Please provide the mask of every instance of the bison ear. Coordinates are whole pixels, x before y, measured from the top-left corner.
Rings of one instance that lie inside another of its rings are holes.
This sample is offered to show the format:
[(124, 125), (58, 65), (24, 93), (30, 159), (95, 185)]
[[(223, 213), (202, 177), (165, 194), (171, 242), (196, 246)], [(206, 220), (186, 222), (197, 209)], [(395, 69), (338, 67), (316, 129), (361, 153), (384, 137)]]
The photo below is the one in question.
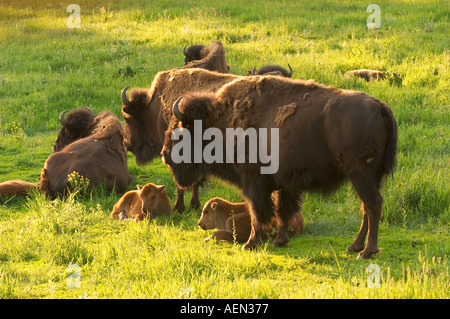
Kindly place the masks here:
[(165, 189), (165, 185), (159, 185), (161, 186), (157, 186), (156, 190), (159, 192), (161, 192)]
[(211, 205), (211, 207), (214, 211), (215, 210), (219, 207), (218, 206), (217, 202), (213, 202)]
[(137, 190), (141, 191), (143, 187), (144, 186), (138, 185), (136, 185), (137, 189)]

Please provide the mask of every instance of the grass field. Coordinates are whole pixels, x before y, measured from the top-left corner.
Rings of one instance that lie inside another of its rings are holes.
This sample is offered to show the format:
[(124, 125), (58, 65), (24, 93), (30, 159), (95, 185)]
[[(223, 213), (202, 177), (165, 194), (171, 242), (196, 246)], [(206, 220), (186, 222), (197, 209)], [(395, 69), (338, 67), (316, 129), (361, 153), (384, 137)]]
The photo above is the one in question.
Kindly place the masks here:
[[(304, 233), (293, 238), (287, 248), (274, 248), (268, 240), (255, 252), (240, 251), (240, 245), (202, 241), (211, 234), (196, 226), (201, 210), (192, 210), (141, 223), (125, 222), (109, 219), (109, 212), (121, 194), (106, 194), (101, 188), (86, 196), (73, 196), (52, 201), (35, 192), (27, 198), (0, 198), (0, 298), (448, 298), (450, 290), (449, 264), (450, 240), (450, 69), (449, 33), (450, 7), (448, 1), (376, 1), (381, 10), (381, 29), (370, 29), (366, 26), (368, 1), (198, 1), (141, 0), (101, 1), (74, 0), (80, 7), (81, 28), (67, 28), (67, 4), (60, 1), (0, 0), (0, 182), (16, 178), (36, 183), (43, 164), (52, 151), (59, 127), (58, 117), (61, 111), (86, 106), (97, 112), (109, 109), (122, 120), (120, 92), (124, 86), (148, 88), (156, 72), (183, 66), (182, 47), (198, 43), (209, 44), (216, 40), (222, 41), (232, 73), (244, 76), (251, 67), (271, 63), (293, 66), (295, 78), (301, 77), (336, 87), (362, 91), (387, 102), (397, 119), (399, 135), (396, 172), (383, 185), (384, 204), (379, 239), (380, 252), (371, 260), (359, 260), (345, 250), (356, 235), (360, 225), (359, 199), (349, 184), (330, 196), (306, 193), (303, 208), (305, 223)], [(159, 159), (144, 167), (135, 165), (133, 154), (129, 154), (129, 171), (137, 177), (129, 187), (150, 182), (165, 184), (173, 205), (176, 194), (171, 174)], [(401, 85), (384, 81), (367, 83), (360, 79), (344, 78), (345, 71), (360, 68), (399, 72), (404, 77)], [(201, 203), (216, 195), (236, 202), (242, 199), (238, 190), (218, 180), (211, 180), (200, 192)], [(372, 263), (380, 272), (366, 272)]]

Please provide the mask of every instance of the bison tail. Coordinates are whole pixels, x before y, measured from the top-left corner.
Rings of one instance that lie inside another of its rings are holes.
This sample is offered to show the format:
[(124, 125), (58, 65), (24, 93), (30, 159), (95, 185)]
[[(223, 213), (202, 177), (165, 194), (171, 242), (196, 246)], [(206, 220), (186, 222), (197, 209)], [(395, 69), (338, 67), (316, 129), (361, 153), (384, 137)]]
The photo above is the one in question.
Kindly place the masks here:
[(392, 112), (387, 105), (383, 105), (382, 110), (382, 115), (388, 123), (389, 131), (389, 135), (384, 154), (384, 173), (387, 175), (392, 174), (395, 167), (396, 162), (397, 144), (397, 135), (398, 137), (397, 128), (397, 124)]

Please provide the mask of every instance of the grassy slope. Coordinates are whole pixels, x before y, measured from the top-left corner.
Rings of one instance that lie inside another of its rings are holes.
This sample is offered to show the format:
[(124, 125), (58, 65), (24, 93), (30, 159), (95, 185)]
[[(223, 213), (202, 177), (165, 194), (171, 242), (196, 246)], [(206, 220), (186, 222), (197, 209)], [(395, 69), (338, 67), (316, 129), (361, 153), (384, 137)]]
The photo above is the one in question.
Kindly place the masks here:
[[(50, 154), (58, 127), (58, 115), (62, 110), (85, 106), (97, 111), (109, 109), (121, 117), (119, 92), (125, 86), (148, 87), (156, 72), (183, 65), (181, 49), (185, 44), (208, 43), (218, 39), (224, 43), (233, 73), (244, 75), (249, 68), (267, 63), (291, 64), (295, 77), (313, 78), (318, 82), (337, 87), (360, 90), (386, 101), (392, 109), (399, 125), (398, 166), (394, 176), (386, 181), (383, 190), (385, 200), (380, 235), (381, 252), (371, 261), (355, 260), (355, 256), (344, 251), (356, 234), (360, 224), (359, 201), (349, 185), (330, 197), (307, 193), (304, 204), (305, 232), (291, 241), (289, 248), (275, 249), (268, 242), (257, 252), (242, 252), (239, 245), (202, 242), (208, 234), (196, 226), (200, 211), (191, 211), (155, 221), (133, 224), (108, 220), (108, 212), (119, 196), (95, 192), (92, 197), (50, 202), (36, 193), (27, 199), (0, 199), (0, 297), (80, 297), (189, 297), (210, 298), (245, 297), (434, 298), (448, 297), (449, 287), (448, 263), (449, 247), (449, 95), (448, 9), (436, 2), (378, 1), (382, 11), (382, 28), (373, 32), (365, 27), (367, 2), (337, 1), (330, 4), (314, 1), (300, 4), (296, 1), (248, 1), (245, 10), (236, 2), (166, 1), (106, 1), (102, 2), (80, 1), (82, 29), (67, 29), (65, 4), (44, 5), (37, 1), (7, 1), (0, 8), (0, 181), (18, 178), (36, 182), (46, 157)], [(128, 164), (138, 183), (153, 182), (166, 184), (173, 204), (176, 190), (169, 172), (158, 159), (145, 167), (137, 167), (131, 154)], [(360, 80), (343, 78), (346, 70), (368, 68), (397, 71), (404, 75), (403, 87), (391, 86), (387, 81), (368, 84)], [(215, 195), (237, 202), (241, 199), (238, 191), (214, 179), (200, 191), (202, 203)], [(382, 284), (380, 289), (368, 289), (366, 268), (372, 261), (381, 267)], [(67, 267), (71, 263), (81, 266), (81, 289), (67, 289)]]

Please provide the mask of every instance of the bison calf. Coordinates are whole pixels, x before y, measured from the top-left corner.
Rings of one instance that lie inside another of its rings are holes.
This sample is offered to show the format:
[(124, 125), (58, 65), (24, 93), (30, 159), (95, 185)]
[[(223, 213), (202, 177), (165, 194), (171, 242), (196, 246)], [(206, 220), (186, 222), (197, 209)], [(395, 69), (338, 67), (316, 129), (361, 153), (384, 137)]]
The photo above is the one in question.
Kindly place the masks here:
[(381, 71), (375, 70), (359, 69), (361, 70), (354, 70), (346, 72), (345, 75), (348, 78), (352, 76), (356, 76), (364, 79), (368, 82), (372, 80), (381, 80), (385, 79), (385, 73)]
[(38, 188), (38, 184), (36, 183), (31, 183), (20, 180), (10, 180), (12, 181), (8, 181), (1, 183), (0, 184), (0, 196), (26, 196), (29, 190), (34, 188)]
[(130, 218), (136, 220), (142, 220), (146, 217), (150, 218), (170, 214), (172, 208), (165, 190), (165, 185), (156, 185), (152, 183), (149, 183), (144, 186), (137, 185), (137, 190), (128, 191), (128, 192), (124, 194), (114, 206), (110, 216), (117, 219), (123, 219)]
[[(245, 202), (239, 203), (233, 203), (217, 197), (208, 201), (204, 206), (201, 217), (198, 223), (201, 228), (205, 230), (218, 228), (210, 238), (232, 242), (235, 240), (241, 243), (246, 242), (250, 236), (251, 228), (251, 217), (247, 206)], [(293, 236), (303, 231), (303, 218), (301, 213), (296, 213), (291, 219), (289, 225), (289, 235)], [(278, 227), (279, 221), (277, 217), (274, 217), (269, 224), (263, 226), (263, 237), (266, 238)]]

